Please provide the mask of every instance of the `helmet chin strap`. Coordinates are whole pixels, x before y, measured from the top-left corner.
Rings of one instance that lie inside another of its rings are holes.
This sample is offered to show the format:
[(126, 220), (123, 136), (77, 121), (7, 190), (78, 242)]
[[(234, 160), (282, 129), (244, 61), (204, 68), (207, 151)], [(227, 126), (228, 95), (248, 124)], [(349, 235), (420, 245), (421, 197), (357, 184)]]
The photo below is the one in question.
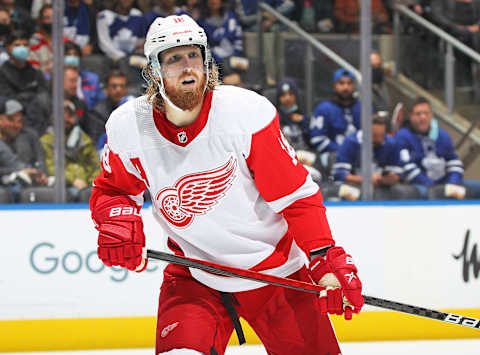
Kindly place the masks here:
[(164, 82), (163, 84), (163, 79), (160, 75), (160, 83), (157, 82), (157, 84), (159, 88), (159, 92), (162, 97), (166, 102), (169, 105), (176, 110), (180, 112), (186, 112), (174, 104), (173, 103), (168, 97), (165, 91)]
[[(177, 106), (169, 99), (167, 93), (166, 95), (165, 87), (164, 85), (162, 76), (160, 76), (160, 82), (156, 81), (159, 88), (159, 92), (161, 96), (167, 103), (169, 105), (174, 109), (180, 112), (185, 112), (185, 110), (183, 110)], [(208, 84), (208, 75), (207, 75), (204, 86), (203, 93), (205, 94)], [(208, 70), (207, 68), (207, 72), (208, 74)]]

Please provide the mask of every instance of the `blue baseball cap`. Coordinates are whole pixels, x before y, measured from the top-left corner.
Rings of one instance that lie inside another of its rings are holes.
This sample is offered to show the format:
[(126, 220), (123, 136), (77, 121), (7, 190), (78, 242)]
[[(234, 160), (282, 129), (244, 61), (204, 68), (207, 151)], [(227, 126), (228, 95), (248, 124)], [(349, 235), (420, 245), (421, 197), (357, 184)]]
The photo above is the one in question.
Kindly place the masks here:
[(298, 89), (296, 84), (294, 80), (289, 78), (288, 78), (281, 80), (277, 85), (277, 98), (284, 94), (288, 92), (292, 92), (295, 96), (298, 96)]
[(350, 78), (355, 81), (356, 78), (355, 77), (352, 72), (349, 71), (345, 69), (339, 69), (335, 71), (333, 77), (333, 82), (335, 83), (343, 77), (347, 77)]

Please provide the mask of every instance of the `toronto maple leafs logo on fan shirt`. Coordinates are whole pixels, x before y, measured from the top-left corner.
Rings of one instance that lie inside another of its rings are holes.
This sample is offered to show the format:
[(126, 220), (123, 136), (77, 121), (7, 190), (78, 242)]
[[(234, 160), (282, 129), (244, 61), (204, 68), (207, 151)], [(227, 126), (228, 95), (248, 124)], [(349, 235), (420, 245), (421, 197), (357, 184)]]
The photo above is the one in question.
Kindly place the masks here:
[(226, 163), (214, 169), (202, 172), (189, 174), (178, 179), (174, 186), (165, 188), (156, 194), (156, 204), (165, 219), (171, 224), (177, 227), (182, 228), (187, 227), (193, 220), (196, 215), (201, 215), (208, 212), (224, 197), (226, 192), (231, 186), (236, 176), (237, 161), (233, 156)]

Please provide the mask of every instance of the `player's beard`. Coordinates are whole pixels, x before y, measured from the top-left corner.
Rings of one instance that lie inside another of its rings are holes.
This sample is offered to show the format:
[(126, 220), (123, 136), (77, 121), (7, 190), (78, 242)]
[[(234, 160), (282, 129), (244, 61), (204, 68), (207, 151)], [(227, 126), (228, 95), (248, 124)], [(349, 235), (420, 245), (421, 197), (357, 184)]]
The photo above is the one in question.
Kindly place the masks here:
[[(206, 76), (202, 73), (200, 81), (197, 75), (195, 75), (197, 84), (195, 87), (186, 89), (182, 88), (180, 85), (175, 87), (166, 86), (165, 91), (168, 97), (173, 104), (182, 110), (187, 111), (191, 111), (196, 107), (202, 102), (205, 86), (206, 80)], [(180, 82), (184, 79), (180, 79), (179, 82)]]

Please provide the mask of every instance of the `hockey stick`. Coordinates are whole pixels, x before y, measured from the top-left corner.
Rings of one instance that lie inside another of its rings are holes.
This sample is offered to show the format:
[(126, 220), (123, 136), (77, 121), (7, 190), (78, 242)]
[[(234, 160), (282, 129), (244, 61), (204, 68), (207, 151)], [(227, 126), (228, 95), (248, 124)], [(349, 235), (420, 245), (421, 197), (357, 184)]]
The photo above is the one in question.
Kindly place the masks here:
[[(147, 250), (147, 258), (160, 260), (179, 265), (198, 269), (224, 276), (231, 276), (255, 281), (267, 284), (279, 286), (301, 291), (318, 294), (323, 289), (321, 286), (301, 281), (270, 275), (262, 273), (213, 263), (201, 260), (171, 254), (164, 252), (152, 250)], [(473, 318), (451, 313), (443, 312), (410, 305), (370, 296), (363, 295), (365, 304), (417, 316), (463, 326), (471, 328), (480, 329), (480, 319)]]

